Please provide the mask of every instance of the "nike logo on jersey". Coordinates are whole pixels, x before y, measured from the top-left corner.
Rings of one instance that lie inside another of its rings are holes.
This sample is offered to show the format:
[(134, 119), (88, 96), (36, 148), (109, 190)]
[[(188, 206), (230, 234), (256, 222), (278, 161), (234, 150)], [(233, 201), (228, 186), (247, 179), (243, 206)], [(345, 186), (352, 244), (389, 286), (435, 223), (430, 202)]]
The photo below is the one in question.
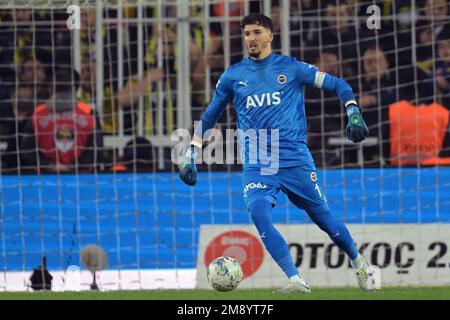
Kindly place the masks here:
[(265, 93), (258, 95), (247, 96), (246, 103), (246, 109), (248, 109), (252, 107), (261, 107), (265, 106), (278, 105), (281, 103), (280, 92), (273, 92), (271, 93)]
[(238, 84), (243, 85), (247, 87), (248, 80), (244, 81), (246, 82), (240, 81), (239, 80)]

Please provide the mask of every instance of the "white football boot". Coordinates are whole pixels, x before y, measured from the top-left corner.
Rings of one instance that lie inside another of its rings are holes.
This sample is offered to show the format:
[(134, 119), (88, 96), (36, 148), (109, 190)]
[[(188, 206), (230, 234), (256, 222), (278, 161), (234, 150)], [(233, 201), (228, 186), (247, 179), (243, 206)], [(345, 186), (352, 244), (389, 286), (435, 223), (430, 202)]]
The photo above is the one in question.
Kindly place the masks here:
[(359, 269), (355, 269), (355, 273), (359, 286), (362, 290), (367, 292), (369, 291), (373, 291), (377, 288), (378, 290), (374, 275), (374, 271), (367, 262), (363, 255), (361, 255), (357, 258), (361, 259), (361, 266)]
[(288, 284), (286, 285), (282, 288), (276, 291), (276, 292), (283, 293), (310, 293), (311, 291), (311, 286), (300, 276), (289, 280)]

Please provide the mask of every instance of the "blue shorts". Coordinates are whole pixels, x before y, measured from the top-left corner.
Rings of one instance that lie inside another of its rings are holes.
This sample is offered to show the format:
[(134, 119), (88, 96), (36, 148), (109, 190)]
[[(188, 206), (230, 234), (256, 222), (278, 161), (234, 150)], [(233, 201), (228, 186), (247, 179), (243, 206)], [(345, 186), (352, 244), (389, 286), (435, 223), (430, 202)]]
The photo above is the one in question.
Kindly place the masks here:
[(249, 210), (253, 202), (259, 199), (263, 199), (268, 200), (275, 207), (278, 195), (280, 191), (284, 192), (292, 203), (299, 208), (304, 210), (309, 213), (318, 213), (329, 210), (329, 207), (325, 196), (319, 185), (315, 166), (312, 162), (295, 167), (281, 168), (280, 167), (276, 175), (261, 175), (260, 168), (245, 168), (243, 175), (243, 186), (244, 200)]

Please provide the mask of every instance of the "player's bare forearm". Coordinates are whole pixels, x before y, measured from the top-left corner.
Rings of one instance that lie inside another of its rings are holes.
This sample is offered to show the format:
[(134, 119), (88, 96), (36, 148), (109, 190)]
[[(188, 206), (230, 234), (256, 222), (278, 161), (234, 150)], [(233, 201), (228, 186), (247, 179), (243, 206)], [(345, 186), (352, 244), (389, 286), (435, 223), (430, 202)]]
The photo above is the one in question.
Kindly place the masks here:
[(203, 147), (202, 146), (202, 138), (196, 135), (195, 135), (192, 137), (191, 144), (197, 146), (199, 148)]

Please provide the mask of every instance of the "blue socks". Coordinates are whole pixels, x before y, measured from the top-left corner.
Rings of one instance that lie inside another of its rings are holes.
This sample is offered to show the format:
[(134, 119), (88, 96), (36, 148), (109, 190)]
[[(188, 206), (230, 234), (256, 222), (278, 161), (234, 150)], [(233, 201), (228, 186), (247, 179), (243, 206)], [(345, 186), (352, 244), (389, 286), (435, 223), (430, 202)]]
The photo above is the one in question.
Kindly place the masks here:
[[(299, 274), (297, 269), (290, 254), (287, 243), (279, 232), (274, 226), (271, 219), (272, 204), (266, 200), (261, 199), (254, 202), (249, 209), (253, 221), (265, 246), (266, 249), (283, 271), (289, 278)], [(307, 212), (314, 223), (327, 233), (332, 241), (348, 255), (351, 261), (358, 257), (358, 251), (354, 242), (346, 226), (342, 222), (334, 220), (329, 209), (318, 213)]]
[(274, 226), (271, 220), (272, 205), (269, 201), (260, 199), (262, 200), (256, 200), (251, 206), (249, 210), (254, 223), (264, 244), (266, 249), (288, 277), (291, 277), (299, 274), (297, 269), (290, 254), (287, 243), (279, 232)]
[(308, 212), (309, 217), (313, 220), (313, 222), (329, 235), (330, 239), (349, 256), (350, 259), (353, 260), (358, 256), (358, 251), (354, 242), (346, 226), (342, 222), (334, 220), (334, 219), (329, 209), (318, 213), (314, 213)]

